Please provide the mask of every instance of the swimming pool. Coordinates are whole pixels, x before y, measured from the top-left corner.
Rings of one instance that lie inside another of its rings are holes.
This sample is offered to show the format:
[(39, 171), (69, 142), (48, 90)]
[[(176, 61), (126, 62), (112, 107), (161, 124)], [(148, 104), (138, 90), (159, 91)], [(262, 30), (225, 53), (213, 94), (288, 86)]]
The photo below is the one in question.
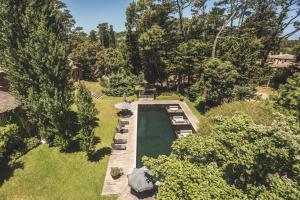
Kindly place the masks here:
[(156, 158), (160, 155), (169, 155), (171, 152), (171, 146), (174, 140), (176, 139), (174, 131), (170, 122), (168, 114), (163, 105), (138, 105), (138, 113), (137, 136), (137, 142), (136, 167), (143, 167), (142, 161), (142, 157), (146, 155), (147, 156)]

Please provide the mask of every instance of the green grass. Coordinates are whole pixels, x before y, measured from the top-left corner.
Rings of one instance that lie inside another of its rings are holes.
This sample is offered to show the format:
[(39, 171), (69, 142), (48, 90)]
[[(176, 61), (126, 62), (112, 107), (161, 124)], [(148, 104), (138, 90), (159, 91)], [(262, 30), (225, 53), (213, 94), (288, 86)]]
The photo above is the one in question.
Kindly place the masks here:
[(179, 100), (180, 98), (179, 94), (178, 93), (170, 92), (164, 92), (160, 94), (156, 97), (156, 100)]
[[(46, 145), (42, 145), (23, 156), (20, 160), (23, 164), (23, 168), (16, 169), (10, 177), (3, 184), (0, 189), (0, 199), (20, 199), (24, 200), (63, 199), (65, 200), (70, 199), (74, 200), (79, 199), (87, 199), (91, 200), (95, 199), (108, 200), (116, 199), (116, 196), (105, 197), (100, 195), (102, 190), (104, 180), (109, 157), (106, 152), (111, 143), (114, 136), (114, 132), (117, 121), (117, 110), (113, 107), (116, 102), (122, 101), (122, 98), (104, 97), (100, 100), (95, 100), (96, 106), (99, 111), (100, 126), (96, 128), (95, 135), (101, 138), (101, 142), (97, 144), (96, 149), (101, 152), (99, 160), (93, 162), (88, 160), (87, 156), (83, 152), (67, 153), (61, 153), (55, 148), (50, 148)], [(88, 87), (92, 90), (98, 90), (98, 83), (89, 83)], [(2, 178), (9, 172), (0, 172), (0, 178)]]
[(232, 117), (235, 113), (240, 112), (242, 112), (250, 116), (250, 117), (256, 124), (265, 125), (270, 125), (272, 122), (273, 118), (272, 113), (275, 111), (263, 101), (235, 101), (237, 102), (227, 103), (211, 109), (205, 113), (204, 117), (201, 118), (200, 121), (198, 133), (202, 135), (205, 135), (209, 134), (213, 126), (214, 126), (213, 119), (216, 116), (223, 116)]

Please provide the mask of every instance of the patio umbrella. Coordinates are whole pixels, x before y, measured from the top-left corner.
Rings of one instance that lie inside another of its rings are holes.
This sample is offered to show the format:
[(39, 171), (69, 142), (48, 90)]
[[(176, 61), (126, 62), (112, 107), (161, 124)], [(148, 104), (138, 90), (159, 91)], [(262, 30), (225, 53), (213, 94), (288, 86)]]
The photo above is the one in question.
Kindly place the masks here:
[(117, 109), (126, 110), (130, 110), (131, 108), (132, 107), (130, 103), (126, 102), (121, 102), (123, 103), (119, 103), (115, 104), (115, 106)]
[(143, 168), (135, 168), (132, 173), (128, 175), (128, 184), (131, 188), (137, 192), (142, 192), (152, 190), (154, 187), (153, 180), (151, 176), (151, 172), (145, 167), (141, 167)]

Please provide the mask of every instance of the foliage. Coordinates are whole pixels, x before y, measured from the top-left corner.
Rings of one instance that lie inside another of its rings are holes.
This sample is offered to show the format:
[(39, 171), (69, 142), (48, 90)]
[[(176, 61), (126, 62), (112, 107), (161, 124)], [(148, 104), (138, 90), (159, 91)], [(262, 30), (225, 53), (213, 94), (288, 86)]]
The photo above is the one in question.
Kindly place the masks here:
[(78, 136), (80, 140), (80, 145), (81, 149), (89, 154), (93, 152), (95, 147), (95, 142), (94, 129), (98, 126), (97, 119), (96, 115), (97, 117), (98, 112), (93, 101), (90, 91), (86, 88), (84, 84), (80, 83), (76, 92), (76, 104), (77, 108), (78, 124), (80, 128), (79, 136)]
[(198, 90), (202, 92), (200, 94), (205, 98), (206, 106), (212, 106), (219, 105), (224, 102), (231, 102), (234, 98), (234, 88), (238, 77), (238, 73), (235, 69), (230, 62), (223, 62), (217, 59), (213, 59), (207, 61), (204, 67), (204, 71), (199, 83), (198, 84)]
[(77, 47), (77, 48), (72, 49), (72, 51), (69, 57), (71, 60), (76, 62), (82, 70), (84, 78), (90, 80), (95, 80), (95, 78), (99, 76), (98, 75), (96, 70), (96, 66), (97, 56), (96, 58), (97, 53), (101, 50), (101, 46), (96, 42), (92, 42), (87, 40), (87, 41), (80, 43)]
[(112, 73), (116, 73), (120, 68), (125, 66), (125, 62), (120, 51), (117, 49), (110, 48), (106, 48), (97, 53), (97, 62), (96, 64), (101, 78), (102, 76), (103, 75), (108, 76)]
[(123, 169), (121, 168), (116, 167), (112, 167), (110, 173), (113, 178), (116, 179), (120, 178), (124, 173), (123, 174)]
[(279, 91), (278, 89), (277, 95), (274, 96), (275, 105), (283, 107), (289, 110), (290, 113), (298, 115), (300, 118), (300, 73), (295, 73), (292, 77), (288, 79), (286, 84), (280, 86)]
[(168, 67), (167, 70), (169, 75), (176, 75), (178, 80), (178, 90), (177, 90), (179, 93), (180, 86), (184, 78), (187, 77), (189, 81), (190, 82), (194, 74), (196, 69), (201, 68), (205, 59), (209, 55), (210, 51), (210, 45), (207, 43), (203, 42), (199, 40), (190, 40), (187, 42), (181, 43), (178, 47), (171, 52), (169, 54), (166, 62)]
[(165, 34), (165, 33), (163, 29), (157, 25), (154, 25), (148, 30), (142, 34), (141, 35), (139, 39), (140, 49), (140, 53), (144, 70), (145, 79), (150, 83), (154, 83), (157, 81), (162, 81), (164, 78), (165, 69), (164, 68), (163, 54), (163, 50), (165, 39), (164, 40)]
[(259, 57), (260, 50), (262, 47), (259, 39), (249, 36), (245, 36), (243, 37), (227, 37), (223, 39), (220, 43), (220, 56), (222, 60), (229, 61), (235, 66), (239, 74), (238, 84), (243, 85), (253, 83), (259, 84), (260, 76), (263, 75), (262, 71), (262, 67), (257, 65), (257, 61)]
[(42, 137), (46, 139), (48, 142), (58, 146), (64, 151), (70, 141), (72, 134), (69, 130), (68, 112), (72, 101), (71, 97), (72, 85), (70, 81), (70, 69), (67, 63), (68, 46), (66, 42), (73, 22), (69, 13), (65, 9), (65, 5), (59, 1), (45, 1), (29, 0), (20, 2), (18, 1), (6, 1), (2, 1), (0, 6), (1, 12), (0, 21), (2, 29), (1, 34), (1, 44), (4, 48), (4, 61), (6, 68), (7, 76), (15, 93), (23, 105), (31, 122), (37, 126)]
[(127, 96), (134, 95), (135, 93), (135, 88), (138, 83), (138, 78), (134, 75), (121, 68), (117, 73), (114, 73), (109, 76), (109, 81), (107, 86), (103, 89), (103, 93), (110, 96), (118, 96), (120, 97), (124, 95), (124, 94)]
[(158, 176), (163, 183), (159, 188), (157, 196), (158, 199), (190, 199), (194, 200), (203, 199), (243, 199), (243, 194), (237, 189), (233, 187), (226, 183), (226, 181), (222, 179), (222, 172), (218, 169), (216, 165), (212, 164), (206, 167), (204, 166), (197, 166), (187, 161), (183, 160), (182, 161), (173, 156), (169, 157), (164, 156), (160, 156), (158, 160), (153, 159), (149, 158), (144, 158), (143, 160), (146, 164), (156, 176)]
[(7, 155), (7, 154), (11, 153), (14, 148), (20, 143), (21, 139), (20, 135), (19, 134), (18, 127), (14, 124), (8, 124), (8, 125), (0, 127), (0, 158), (1, 164), (3, 160)]
[[(163, 183), (159, 188), (158, 195), (160, 199), (180, 197), (184, 199), (210, 199), (213, 193), (215, 199), (224, 199), (224, 195), (230, 199), (234, 198), (243, 199), (253, 199), (271, 196), (275, 199), (298, 199), (300, 196), (299, 189), (299, 146), (300, 142), (298, 136), (300, 128), (295, 118), (285, 116), (277, 113), (274, 117), (274, 120), (270, 126), (256, 125), (246, 114), (238, 113), (231, 118), (227, 117), (219, 117), (215, 118), (217, 124), (210, 135), (206, 136), (193, 136), (177, 140), (172, 147), (173, 151), (169, 157), (161, 156), (157, 159), (152, 159), (148, 158), (144, 159), (145, 165), (151, 169), (159, 178)], [(206, 184), (201, 187), (198, 184)], [(200, 178), (205, 180), (198, 181)], [(205, 188), (202, 192), (201, 188)]]

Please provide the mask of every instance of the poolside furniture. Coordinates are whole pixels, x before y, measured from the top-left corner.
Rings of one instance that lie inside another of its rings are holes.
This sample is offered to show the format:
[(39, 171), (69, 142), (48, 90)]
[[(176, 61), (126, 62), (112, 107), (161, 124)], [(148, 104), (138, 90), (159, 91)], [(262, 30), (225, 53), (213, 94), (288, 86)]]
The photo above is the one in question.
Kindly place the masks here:
[(116, 131), (120, 133), (128, 133), (129, 130), (124, 126), (126, 125), (120, 125), (120, 124), (116, 127)]
[(126, 145), (124, 144), (116, 144), (114, 143), (111, 145), (114, 150), (126, 150)]
[(181, 113), (184, 111), (177, 105), (169, 105), (171, 106), (167, 106), (166, 109), (168, 113)]
[(193, 134), (193, 131), (191, 130), (179, 130), (181, 131), (176, 131), (176, 135), (179, 139), (181, 137), (186, 137)]
[(172, 116), (171, 118), (170, 116), (171, 124), (174, 125), (189, 125), (190, 123), (188, 119), (186, 119), (182, 116)]
[(126, 144), (127, 142), (127, 137), (120, 133), (117, 133), (114, 138), (114, 143), (117, 144)]
[(128, 185), (135, 191), (139, 193), (152, 190), (154, 189), (154, 180), (153, 180), (151, 171), (145, 167), (141, 167), (143, 168), (135, 168), (132, 173), (127, 176), (128, 178)]
[(128, 125), (129, 123), (129, 121), (128, 120), (119, 118), (119, 124), (124, 125)]

